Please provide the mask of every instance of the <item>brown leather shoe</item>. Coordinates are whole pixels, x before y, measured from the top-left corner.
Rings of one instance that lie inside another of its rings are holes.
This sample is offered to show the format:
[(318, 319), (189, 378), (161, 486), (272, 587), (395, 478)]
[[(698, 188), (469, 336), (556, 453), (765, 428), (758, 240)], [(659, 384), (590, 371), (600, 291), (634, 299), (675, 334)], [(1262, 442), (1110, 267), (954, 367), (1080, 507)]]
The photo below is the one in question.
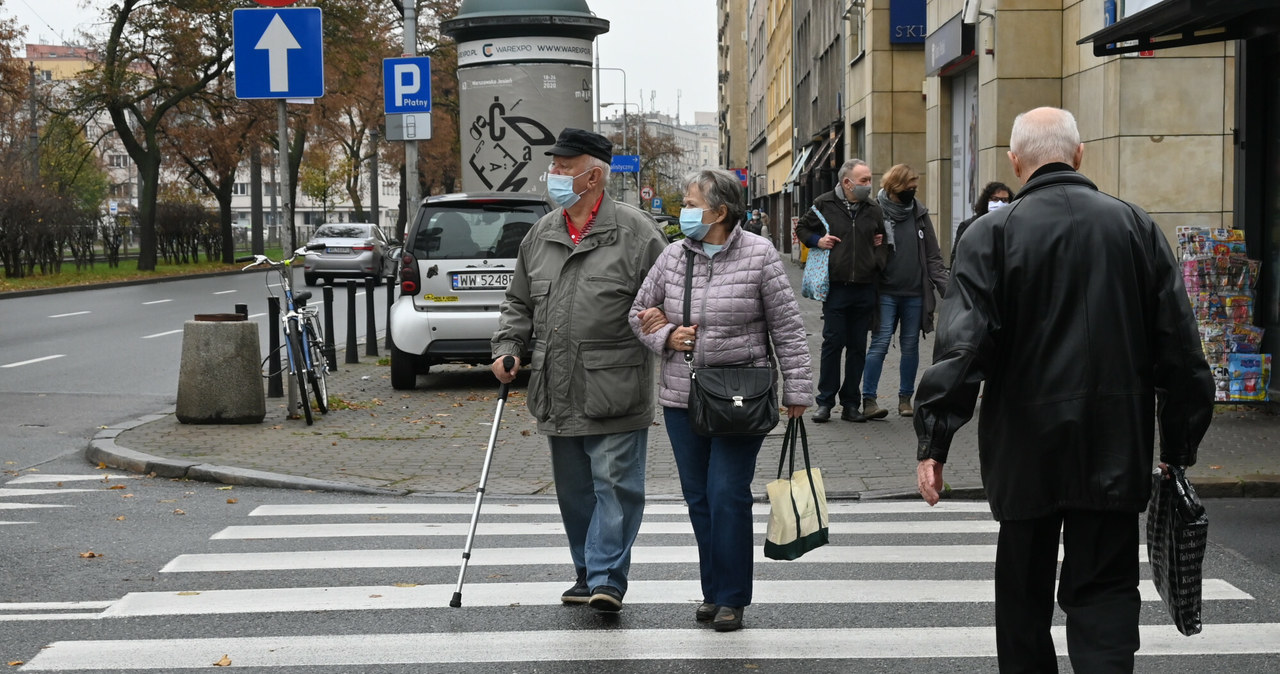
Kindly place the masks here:
[(913, 409), (910, 396), (903, 396), (899, 395), (899, 405), (898, 410), (901, 417), (913, 417)]
[(877, 403), (875, 398), (867, 397), (863, 397), (863, 409), (862, 414), (867, 419), (882, 419), (888, 416), (888, 410), (878, 407)]

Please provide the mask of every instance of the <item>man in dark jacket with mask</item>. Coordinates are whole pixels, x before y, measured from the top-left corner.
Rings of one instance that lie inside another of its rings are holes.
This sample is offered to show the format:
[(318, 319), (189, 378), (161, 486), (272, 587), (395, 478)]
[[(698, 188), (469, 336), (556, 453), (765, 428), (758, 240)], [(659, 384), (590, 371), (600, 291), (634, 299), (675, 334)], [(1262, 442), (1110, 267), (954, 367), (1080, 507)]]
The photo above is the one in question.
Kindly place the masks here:
[(1039, 108), (1018, 116), (1011, 132), (1009, 157), (1023, 187), (1011, 205), (975, 220), (959, 244), (949, 290), (942, 305), (933, 365), (924, 373), (916, 399), (918, 486), (927, 503), (937, 503), (950, 442), (957, 429), (972, 417), (980, 383), (986, 381), (978, 436), (982, 478), (993, 515), (1000, 523), (995, 570), (995, 612), (1000, 671), (1058, 671), (1050, 631), (1060, 531), (1064, 548), (1057, 598), (1066, 615), (1067, 645), (1075, 672), (1132, 672), (1139, 643), (1138, 515), (1150, 498), (1156, 422), (1160, 430), (1160, 462), (1190, 466), (1211, 420), (1214, 388), (1177, 264), (1165, 235), (1140, 208), (1102, 193), (1079, 172), (1083, 149), (1073, 115), (1058, 108)]
[[(888, 247), (883, 245), (885, 230), (881, 210), (872, 195), (870, 167), (861, 159), (849, 159), (839, 170), (839, 184), (832, 191), (815, 197), (811, 208), (802, 215), (796, 230), (797, 238), (810, 249), (829, 249), (830, 290), (823, 304), (823, 332), (816, 409), (812, 419), (817, 423), (827, 422), (837, 399), (843, 407), (841, 419), (863, 423), (866, 419), (858, 410), (861, 401), (860, 386), (867, 348), (867, 338), (878, 303), (876, 283), (888, 260)], [(841, 356), (844, 355), (843, 382), (841, 375)]]

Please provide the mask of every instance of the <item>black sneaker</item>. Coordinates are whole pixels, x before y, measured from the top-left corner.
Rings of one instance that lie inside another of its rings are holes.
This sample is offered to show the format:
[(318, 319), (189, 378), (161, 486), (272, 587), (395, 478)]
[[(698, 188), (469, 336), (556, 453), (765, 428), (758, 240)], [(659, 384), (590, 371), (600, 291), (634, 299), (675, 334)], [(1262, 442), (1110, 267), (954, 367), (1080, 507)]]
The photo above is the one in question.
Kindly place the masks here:
[(719, 607), (711, 602), (704, 602), (699, 605), (695, 612), (695, 619), (699, 622), (710, 622), (715, 616)]
[(737, 607), (721, 606), (715, 615), (712, 624), (714, 629), (719, 632), (735, 631), (742, 628), (743, 616), (743, 607)]
[(622, 594), (616, 589), (610, 586), (598, 586), (592, 590), (589, 600), (589, 604), (593, 609), (603, 612), (617, 612), (621, 610), (622, 606)]
[(566, 604), (586, 604), (590, 599), (592, 594), (586, 584), (585, 580), (579, 580), (562, 594), (561, 601)]

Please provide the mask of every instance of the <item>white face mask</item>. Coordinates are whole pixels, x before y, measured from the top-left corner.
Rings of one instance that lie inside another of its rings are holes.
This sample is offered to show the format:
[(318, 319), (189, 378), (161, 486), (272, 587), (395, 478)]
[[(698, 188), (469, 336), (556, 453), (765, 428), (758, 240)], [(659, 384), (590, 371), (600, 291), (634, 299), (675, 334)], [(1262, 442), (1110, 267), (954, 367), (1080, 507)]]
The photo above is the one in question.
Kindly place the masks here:
[(1008, 205), (1008, 202), (1000, 201), (988, 201), (988, 212), (993, 212), (998, 210)]

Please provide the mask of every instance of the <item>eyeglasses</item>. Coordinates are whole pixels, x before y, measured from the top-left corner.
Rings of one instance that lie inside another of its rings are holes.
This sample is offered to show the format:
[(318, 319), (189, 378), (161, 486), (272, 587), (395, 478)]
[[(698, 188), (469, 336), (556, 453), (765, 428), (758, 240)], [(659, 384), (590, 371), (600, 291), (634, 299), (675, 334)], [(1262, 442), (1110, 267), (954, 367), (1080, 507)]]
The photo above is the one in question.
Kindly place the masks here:
[(1005, 203), (1010, 203), (1010, 198), (1008, 197), (992, 196), (990, 200), (993, 201)]

